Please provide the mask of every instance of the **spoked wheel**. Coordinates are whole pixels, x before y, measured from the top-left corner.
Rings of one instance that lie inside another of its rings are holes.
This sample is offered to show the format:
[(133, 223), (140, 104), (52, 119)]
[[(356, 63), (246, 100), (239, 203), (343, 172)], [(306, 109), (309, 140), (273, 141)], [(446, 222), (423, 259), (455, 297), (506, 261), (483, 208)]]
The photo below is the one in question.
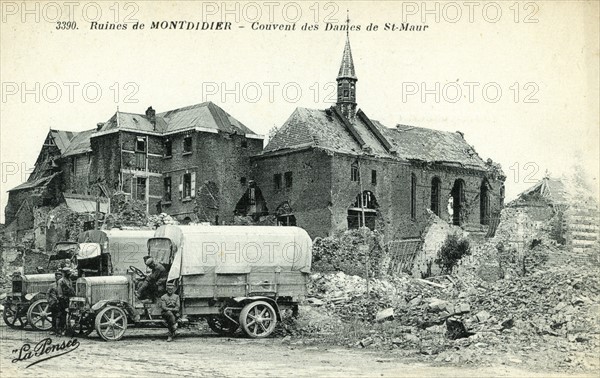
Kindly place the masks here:
[(7, 305), (4, 309), (3, 313), (3, 317), (4, 321), (8, 326), (12, 328), (19, 329), (24, 328), (27, 324), (27, 318), (25, 313), (20, 313), (16, 310)]
[(87, 336), (92, 333), (94, 329), (93, 325), (89, 324), (83, 324), (80, 319), (75, 317), (70, 314), (67, 314), (67, 318), (66, 322), (69, 334), (73, 336)]
[(256, 301), (248, 304), (243, 308), (240, 314), (240, 323), (245, 334), (252, 338), (263, 338), (269, 336), (274, 331), (277, 321), (276, 313), (273, 307), (269, 303), (262, 301)]
[(116, 341), (121, 339), (127, 328), (127, 317), (125, 313), (121, 308), (113, 306), (107, 306), (98, 313), (95, 320), (95, 328), (99, 336), (106, 341)]
[(207, 319), (208, 324), (211, 330), (219, 334), (224, 335), (233, 335), (239, 327), (239, 325), (228, 318), (224, 316), (212, 316)]
[(36, 330), (40, 330), (44, 331), (49, 330), (52, 326), (52, 317), (50, 311), (50, 305), (46, 299), (42, 299), (33, 303), (29, 308), (27, 312), (27, 319), (29, 323)]

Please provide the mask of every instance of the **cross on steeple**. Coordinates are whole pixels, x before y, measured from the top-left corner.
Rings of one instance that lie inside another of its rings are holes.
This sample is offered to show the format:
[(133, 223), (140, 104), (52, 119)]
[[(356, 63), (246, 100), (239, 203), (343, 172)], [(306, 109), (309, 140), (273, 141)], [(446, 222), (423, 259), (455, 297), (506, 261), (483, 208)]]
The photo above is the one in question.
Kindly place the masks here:
[(349, 11), (347, 10), (346, 28), (347, 36), (340, 69), (336, 80), (338, 84), (337, 95), (337, 102), (336, 104), (340, 109), (342, 113), (346, 118), (350, 119), (354, 118), (357, 106), (356, 101), (356, 83), (358, 79), (356, 76), (351, 50), (349, 38), (350, 21), (349, 16)]
[(347, 8), (347, 17), (346, 21), (347, 31), (346, 29), (347, 33), (347, 39), (349, 36), (349, 30), (350, 22), (349, 15), (349, 11)]

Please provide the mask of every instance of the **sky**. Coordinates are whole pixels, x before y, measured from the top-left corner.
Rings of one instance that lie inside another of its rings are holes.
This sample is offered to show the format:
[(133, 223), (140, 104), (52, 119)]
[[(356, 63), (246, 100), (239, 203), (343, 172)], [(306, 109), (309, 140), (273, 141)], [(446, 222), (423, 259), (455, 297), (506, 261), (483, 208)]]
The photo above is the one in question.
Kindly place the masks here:
[[(0, 207), (6, 207), (7, 190), (27, 180), (49, 128), (81, 132), (109, 119), (116, 110), (141, 114), (151, 105), (158, 113), (211, 100), (258, 134), (268, 134), (272, 128), (281, 126), (296, 107), (327, 108), (335, 101), (334, 86), (347, 33), (340, 29), (349, 14), (351, 29), (349, 33), (357, 76), (357, 107), (389, 127), (405, 124), (461, 133), (485, 161), (488, 157), (501, 164), (505, 173), (507, 201), (545, 176), (571, 175), (575, 163), (583, 167), (592, 186), (598, 188), (599, 156), (599, 5), (598, 1), (472, 2), (229, 2), (50, 2), (21, 2), (1, 1), (2, 18), (0, 25), (0, 159), (2, 163)], [(175, 29), (160, 29), (174, 21), (186, 21)], [(424, 29), (420, 31), (399, 30), (403, 24)], [(194, 30), (203, 22), (214, 30)], [(303, 25), (318, 26), (318, 30), (303, 30)], [(114, 23), (115, 30), (100, 29)]]

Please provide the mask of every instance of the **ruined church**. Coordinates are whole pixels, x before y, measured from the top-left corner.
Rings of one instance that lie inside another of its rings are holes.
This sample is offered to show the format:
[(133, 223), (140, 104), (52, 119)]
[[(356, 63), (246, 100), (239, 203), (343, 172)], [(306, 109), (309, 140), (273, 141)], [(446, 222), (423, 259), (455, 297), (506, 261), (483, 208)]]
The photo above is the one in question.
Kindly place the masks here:
[[(208, 102), (159, 113), (150, 107), (142, 114), (116, 111), (106, 122), (98, 123), (95, 128), (80, 132), (50, 130), (28, 181), (10, 190), (5, 216), (8, 232), (45, 234), (46, 230), (37, 230), (36, 210), (65, 205), (75, 212), (92, 214), (99, 207), (104, 216), (110, 212), (110, 199), (118, 192), (130, 199), (143, 202), (148, 214), (167, 213), (182, 223), (238, 224), (242, 221), (251, 224), (295, 225), (306, 229), (312, 237), (332, 235), (338, 232), (363, 226), (382, 231), (388, 239), (418, 238), (433, 214), (451, 223), (476, 232), (486, 232), (503, 206), (505, 177), (498, 164), (483, 160), (467, 142), (461, 132), (448, 132), (400, 124), (390, 128), (373, 119), (358, 107), (357, 80), (348, 34), (337, 78), (337, 103), (327, 109), (297, 108), (264, 147), (263, 138), (214, 103)], [(41, 228), (49, 227), (49, 222), (41, 222)]]

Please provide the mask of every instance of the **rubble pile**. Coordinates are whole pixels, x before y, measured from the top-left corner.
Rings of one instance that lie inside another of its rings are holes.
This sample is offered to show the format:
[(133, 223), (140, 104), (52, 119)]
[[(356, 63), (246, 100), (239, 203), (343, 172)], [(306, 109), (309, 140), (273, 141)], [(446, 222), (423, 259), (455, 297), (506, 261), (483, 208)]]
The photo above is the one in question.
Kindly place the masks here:
[(163, 225), (177, 225), (178, 221), (169, 215), (165, 213), (161, 213), (156, 215), (151, 215), (148, 217), (148, 221), (147, 226), (153, 229), (155, 229)]
[(116, 192), (111, 198), (111, 214), (107, 217), (106, 222), (111, 226), (107, 228), (126, 226), (145, 226), (148, 222), (148, 218), (146, 214), (146, 204), (144, 201), (132, 199), (124, 192)]
[(340, 234), (323, 238), (317, 237), (313, 243), (313, 271), (322, 272), (334, 272), (341, 271), (351, 275), (363, 277), (367, 274), (366, 266), (369, 266), (369, 276), (374, 277), (380, 277), (385, 270), (384, 264), (385, 260), (385, 249), (383, 246), (383, 236), (380, 232), (366, 229), (360, 230), (349, 230)]
[[(370, 295), (366, 296), (366, 280), (360, 277), (339, 273), (312, 274), (309, 286), (308, 306), (303, 306), (300, 322), (291, 334), (318, 335), (342, 334), (347, 336), (339, 341), (347, 346), (397, 348), (429, 356), (438, 361), (454, 362), (463, 361), (476, 362), (499, 351), (525, 353), (537, 344), (556, 343), (555, 349), (570, 352), (593, 353), (599, 346), (600, 320), (600, 287), (595, 270), (552, 268), (489, 283), (475, 275), (443, 276), (421, 279), (408, 276), (393, 277), (386, 280), (374, 279), (369, 280)], [(557, 364), (581, 364), (582, 360), (569, 353), (566, 361), (560, 360)], [(455, 352), (460, 349), (460, 356)]]
[(572, 340), (584, 341), (589, 339), (589, 334), (598, 332), (599, 312), (600, 287), (595, 270), (570, 269), (565, 267), (542, 271), (538, 271), (530, 275), (515, 277), (510, 280), (502, 280), (493, 285), (487, 286), (481, 286), (470, 293), (469, 298), (473, 307), (487, 310), (491, 315), (483, 321), (485, 325), (494, 329), (499, 326), (498, 321), (509, 322), (515, 325), (521, 333), (526, 332), (542, 335), (548, 335), (566, 337)]

